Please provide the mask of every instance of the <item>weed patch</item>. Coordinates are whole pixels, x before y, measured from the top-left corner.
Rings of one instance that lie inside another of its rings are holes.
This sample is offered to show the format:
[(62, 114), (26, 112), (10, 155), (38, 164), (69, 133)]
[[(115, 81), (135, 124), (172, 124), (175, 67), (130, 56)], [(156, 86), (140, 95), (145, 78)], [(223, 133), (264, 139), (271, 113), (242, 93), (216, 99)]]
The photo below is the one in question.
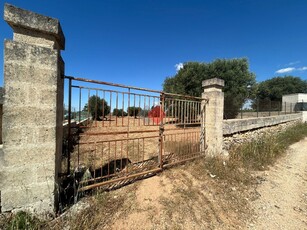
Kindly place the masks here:
[(285, 153), (287, 148), (292, 144), (299, 141), (307, 136), (307, 124), (299, 123), (277, 134), (271, 135), (266, 135), (254, 141), (245, 143), (235, 148), (230, 151), (230, 162), (240, 162), (245, 168), (255, 170), (263, 170), (274, 163), (277, 159)]
[(46, 224), (40, 220), (32, 215), (24, 211), (20, 211), (13, 215), (9, 218), (6, 220), (6, 224), (2, 227), (4, 227), (4, 229), (13, 230), (23, 230), (21, 229), (36, 230), (43, 229), (43, 226)]

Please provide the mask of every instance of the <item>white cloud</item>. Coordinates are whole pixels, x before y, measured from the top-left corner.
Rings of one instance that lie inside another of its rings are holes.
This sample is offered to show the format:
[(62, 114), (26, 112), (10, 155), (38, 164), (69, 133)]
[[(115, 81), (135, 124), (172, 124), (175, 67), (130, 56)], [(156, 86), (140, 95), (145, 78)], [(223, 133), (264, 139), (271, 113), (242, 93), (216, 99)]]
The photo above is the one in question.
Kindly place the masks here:
[(178, 72), (179, 70), (183, 68), (183, 63), (177, 63), (179, 64), (175, 64), (176, 71)]
[(289, 68), (285, 68), (277, 70), (275, 73), (279, 73), (279, 74), (283, 73), (287, 73), (291, 72), (295, 70), (295, 68), (291, 67), (287, 67)]
[(295, 62), (291, 62), (286, 65), (290, 66), (295, 65), (300, 63), (300, 61), (293, 61)]
[(304, 71), (307, 70), (307, 67), (305, 66), (297, 69), (300, 71)]

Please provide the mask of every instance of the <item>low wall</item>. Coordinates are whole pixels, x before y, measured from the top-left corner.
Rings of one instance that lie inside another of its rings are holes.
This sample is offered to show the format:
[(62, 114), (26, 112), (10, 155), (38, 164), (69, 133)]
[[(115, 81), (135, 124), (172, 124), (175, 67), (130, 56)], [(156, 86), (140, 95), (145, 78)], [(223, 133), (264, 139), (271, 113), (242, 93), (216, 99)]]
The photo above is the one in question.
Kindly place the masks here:
[(264, 127), (271, 126), (291, 121), (296, 120), (302, 119), (302, 113), (297, 113), (293, 114), (289, 114), (276, 116), (266, 117), (251, 118), (243, 119), (238, 119), (224, 120), (223, 125), (223, 135), (228, 135), (240, 132)]
[[(79, 122), (80, 121), (76, 121), (72, 120), (71, 123), (71, 128), (77, 128), (81, 125), (82, 126), (86, 126), (89, 124), (87, 123), (91, 121), (91, 118), (87, 118), (82, 120)], [(65, 138), (68, 134), (68, 122), (67, 122), (63, 124), (63, 135)]]
[(303, 122), (307, 122), (307, 111), (303, 111), (302, 114), (302, 118)]

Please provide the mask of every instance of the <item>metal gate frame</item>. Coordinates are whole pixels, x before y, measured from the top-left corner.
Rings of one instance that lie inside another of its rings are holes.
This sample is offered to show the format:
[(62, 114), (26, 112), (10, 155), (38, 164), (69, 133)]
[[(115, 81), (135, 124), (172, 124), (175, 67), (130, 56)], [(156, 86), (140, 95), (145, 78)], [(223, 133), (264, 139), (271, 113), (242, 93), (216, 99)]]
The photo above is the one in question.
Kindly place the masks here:
[[(73, 77), (71, 76), (64, 76), (68, 81), (68, 131), (66, 137), (68, 141), (67, 162), (67, 174), (70, 174), (74, 168), (80, 166), (80, 152), (84, 145), (91, 146), (85, 153), (97, 152), (97, 146), (101, 147), (102, 156), (99, 161), (103, 161), (104, 154), (104, 149), (107, 149), (109, 156), (107, 165), (101, 163), (97, 169), (95, 164), (96, 158), (94, 158), (94, 164), (87, 168), (93, 167), (88, 178), (82, 178), (77, 190), (80, 192), (107, 185), (119, 183), (124, 184), (134, 179), (160, 172), (165, 168), (173, 165), (204, 156), (204, 150), (201, 146), (204, 141), (204, 120), (204, 98), (168, 93), (160, 91), (106, 82)], [(145, 158), (145, 140), (158, 139), (158, 151), (156, 156)], [(87, 121), (82, 121), (81, 116), (82, 98), (82, 91), (88, 91), (87, 114)], [(137, 154), (143, 153), (142, 158), (133, 161), (129, 159), (129, 142), (133, 143), (133, 152), (135, 152), (135, 142), (137, 142)], [(72, 120), (72, 106), (73, 100), (77, 100), (79, 105), (77, 122)], [(116, 154), (119, 147), (117, 146), (121, 146), (121, 158), (124, 149), (127, 153), (126, 163), (121, 160), (119, 164)], [(96, 94), (95, 114), (96, 120), (91, 119), (91, 113), (94, 117), (89, 98)], [(134, 106), (134, 116), (133, 125), (129, 123), (131, 119), (130, 114), (125, 119), (126, 107), (127, 105), (127, 111)], [(81, 129), (85, 130), (80, 139), (76, 139), (77, 134), (72, 130)], [(72, 168), (71, 162), (76, 152), (78, 161), (76, 165)], [(110, 104), (110, 109), (109, 114), (104, 114), (105, 109), (108, 101)], [(73, 97), (73, 89), (77, 89), (79, 92), (79, 97)], [(98, 94), (102, 95), (102, 102), (98, 103)], [(114, 111), (121, 112), (121, 118), (117, 113), (115, 118), (114, 117)], [(98, 115), (100, 106), (102, 106), (102, 116)], [(136, 127), (146, 128), (146, 130), (137, 130)], [(114, 138), (104, 139), (112, 134)], [(91, 137), (99, 137), (99, 139), (91, 140)], [(101, 86), (97, 87), (88, 86), (93, 84)], [(98, 129), (98, 132), (91, 132), (92, 129)], [(139, 115), (140, 111), (144, 111), (143, 116)], [(122, 106), (119, 110), (118, 104), (121, 102)], [(102, 121), (98, 121), (97, 117), (102, 117)], [(115, 131), (109, 131), (115, 126)], [(144, 105), (143, 109), (140, 107), (141, 103)], [(110, 167), (114, 167), (111, 174)], [(156, 129), (147, 129), (149, 126)], [(157, 133), (154, 135), (147, 135), (151, 133)], [(114, 153), (115, 157), (109, 158)], [(121, 90), (113, 90), (118, 87)], [(115, 147), (113, 152), (111, 145)], [(109, 117), (105, 121), (105, 116)], [(138, 124), (135, 125), (136, 118)], [(120, 119), (121, 124), (117, 123)], [(91, 92), (97, 92), (92, 95)], [(145, 137), (141, 135), (146, 133)], [(80, 84), (72, 84), (76, 82)], [(140, 147), (143, 148), (140, 152)]]

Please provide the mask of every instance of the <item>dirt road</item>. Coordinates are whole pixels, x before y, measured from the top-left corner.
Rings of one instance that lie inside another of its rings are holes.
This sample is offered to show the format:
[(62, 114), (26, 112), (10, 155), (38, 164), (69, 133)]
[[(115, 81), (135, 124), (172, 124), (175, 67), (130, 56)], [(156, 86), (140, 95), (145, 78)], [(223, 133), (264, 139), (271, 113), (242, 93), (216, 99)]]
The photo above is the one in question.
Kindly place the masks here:
[(252, 206), (254, 207), (256, 214), (256, 219), (254, 223), (249, 223), (247, 229), (307, 229), (307, 137), (305, 139), (291, 146), (287, 152), (287, 155), (279, 161), (276, 165), (260, 175), (259, 180), (260, 185), (257, 187), (256, 191), (258, 192), (259, 198), (252, 202)]

